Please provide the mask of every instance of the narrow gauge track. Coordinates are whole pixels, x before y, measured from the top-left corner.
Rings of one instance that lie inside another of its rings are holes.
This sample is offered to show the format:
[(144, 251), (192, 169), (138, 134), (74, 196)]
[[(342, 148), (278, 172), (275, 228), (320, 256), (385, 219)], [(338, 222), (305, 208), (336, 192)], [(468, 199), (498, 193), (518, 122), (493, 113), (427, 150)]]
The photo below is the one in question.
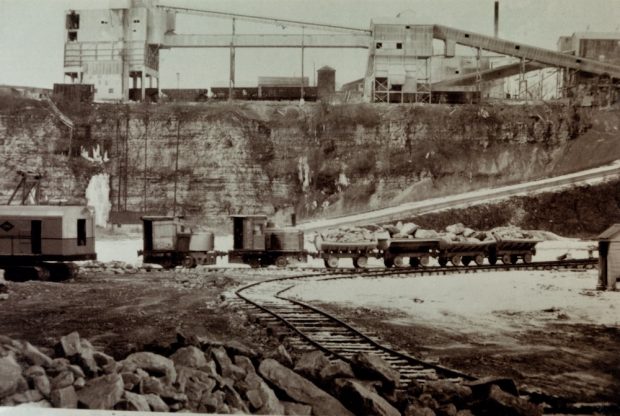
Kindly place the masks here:
[(581, 259), (577, 260), (542, 262), (522, 264), (476, 266), (387, 269), (347, 270), (339, 272), (316, 273), (276, 278), (250, 284), (236, 291), (237, 296), (259, 310), (259, 316), (265, 322), (282, 323), (299, 338), (293, 341), (293, 347), (303, 350), (320, 349), (331, 357), (349, 361), (359, 352), (374, 354), (382, 358), (400, 373), (400, 388), (405, 389), (414, 381), (423, 383), (428, 380), (447, 379), (455, 381), (462, 380), (473, 380), (475, 377), (413, 357), (377, 339), (369, 334), (365, 334), (334, 316), (320, 309), (297, 300), (285, 297), (284, 293), (302, 281), (318, 281), (359, 277), (404, 276), (438, 274), (471, 273), (486, 271), (572, 269), (593, 268), (598, 259)]

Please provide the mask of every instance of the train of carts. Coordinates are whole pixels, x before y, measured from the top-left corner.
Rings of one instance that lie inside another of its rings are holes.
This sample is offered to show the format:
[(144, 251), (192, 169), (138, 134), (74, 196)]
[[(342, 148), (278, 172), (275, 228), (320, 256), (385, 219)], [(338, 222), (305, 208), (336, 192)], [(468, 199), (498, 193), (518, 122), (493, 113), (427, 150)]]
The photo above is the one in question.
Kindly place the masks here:
[(366, 268), (370, 258), (381, 259), (386, 267), (418, 267), (429, 266), (433, 257), (440, 266), (483, 265), (485, 261), (492, 265), (500, 261), (505, 264), (530, 263), (536, 252), (536, 245), (540, 240), (528, 238), (503, 238), (494, 232), (485, 241), (451, 241), (444, 238), (402, 238), (378, 235), (361, 241), (330, 241), (317, 234), (314, 243), (316, 251), (309, 252), (304, 247), (304, 232), (294, 227), (279, 228), (273, 225), (265, 215), (236, 215), (232, 217), (233, 227), (233, 249), (228, 251), (216, 251), (213, 232), (194, 230), (178, 218), (159, 216), (143, 217), (143, 249), (137, 253), (143, 256), (144, 263), (157, 263), (168, 269), (178, 266), (191, 268), (200, 265), (215, 265), (218, 256), (228, 256), (228, 262), (247, 264), (254, 268), (271, 266), (285, 267), (291, 264), (308, 262), (308, 256), (322, 259), (326, 268), (337, 268), (343, 259), (350, 259), (356, 268)]

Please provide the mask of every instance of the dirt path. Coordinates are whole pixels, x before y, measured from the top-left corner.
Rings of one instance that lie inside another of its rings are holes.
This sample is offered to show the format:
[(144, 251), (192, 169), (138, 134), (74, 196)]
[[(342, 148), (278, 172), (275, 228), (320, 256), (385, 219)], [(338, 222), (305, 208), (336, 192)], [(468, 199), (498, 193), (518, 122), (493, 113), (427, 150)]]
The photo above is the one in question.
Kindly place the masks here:
[(206, 272), (192, 274), (168, 272), (141, 273), (121, 275), (99, 273), (60, 283), (30, 281), (21, 283), (9, 282), (9, 299), (0, 303), (0, 333), (14, 338), (26, 340), (35, 345), (49, 347), (62, 336), (74, 331), (93, 342), (97, 348), (119, 358), (150, 343), (165, 344), (174, 341), (177, 331), (220, 339), (235, 339), (268, 346), (271, 340), (262, 336), (251, 323), (247, 322), (244, 314), (238, 314), (226, 307), (230, 289), (244, 283), (244, 271), (231, 271), (230, 273)]

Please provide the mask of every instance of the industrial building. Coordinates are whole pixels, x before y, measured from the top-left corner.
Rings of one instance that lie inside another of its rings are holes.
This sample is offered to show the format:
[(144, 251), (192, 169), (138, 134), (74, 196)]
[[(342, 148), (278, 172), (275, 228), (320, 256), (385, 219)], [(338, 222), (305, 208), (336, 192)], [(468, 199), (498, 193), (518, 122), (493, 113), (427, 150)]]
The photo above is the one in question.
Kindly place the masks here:
[[(605, 102), (614, 102), (617, 95), (617, 81), (620, 77), (620, 49), (617, 34), (577, 34), (559, 39), (559, 52), (434, 24), (414, 24), (403, 18), (373, 19), (367, 29), (168, 6), (160, 4), (157, 0), (112, 0), (108, 9), (68, 11), (66, 15), (66, 38), (64, 56), (64, 74), (74, 83), (95, 85), (95, 100), (112, 101), (133, 99), (142, 100), (159, 92), (159, 51), (164, 48), (230, 48), (229, 97), (235, 97), (235, 49), (240, 48), (301, 48), (301, 75), (303, 79), (303, 61), (305, 48), (359, 48), (369, 50), (363, 85), (363, 100), (371, 102), (441, 102), (451, 95), (479, 98), (503, 96), (502, 81), (505, 77), (519, 76), (519, 97), (527, 98), (526, 72), (552, 67), (562, 72), (562, 92), (569, 97), (600, 96), (601, 89), (605, 91)], [(227, 34), (175, 34), (177, 13), (232, 19), (232, 32)], [(236, 20), (301, 27), (302, 34), (237, 34), (234, 29)], [(474, 50), (471, 56), (457, 56), (457, 44)], [(305, 27), (326, 34), (304, 34)], [(497, 34), (498, 9), (496, 1), (495, 16)], [(299, 83), (302, 98), (305, 84)]]

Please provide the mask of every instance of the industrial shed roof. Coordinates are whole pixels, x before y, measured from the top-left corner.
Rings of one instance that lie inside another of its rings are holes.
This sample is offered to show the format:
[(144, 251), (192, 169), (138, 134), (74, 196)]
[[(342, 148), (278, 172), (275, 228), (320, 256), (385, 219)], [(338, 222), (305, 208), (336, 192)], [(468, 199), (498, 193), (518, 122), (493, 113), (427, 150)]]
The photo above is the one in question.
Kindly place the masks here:
[(597, 237), (597, 239), (602, 240), (611, 240), (615, 238), (616, 237), (620, 238), (620, 224), (614, 224), (607, 229)]

